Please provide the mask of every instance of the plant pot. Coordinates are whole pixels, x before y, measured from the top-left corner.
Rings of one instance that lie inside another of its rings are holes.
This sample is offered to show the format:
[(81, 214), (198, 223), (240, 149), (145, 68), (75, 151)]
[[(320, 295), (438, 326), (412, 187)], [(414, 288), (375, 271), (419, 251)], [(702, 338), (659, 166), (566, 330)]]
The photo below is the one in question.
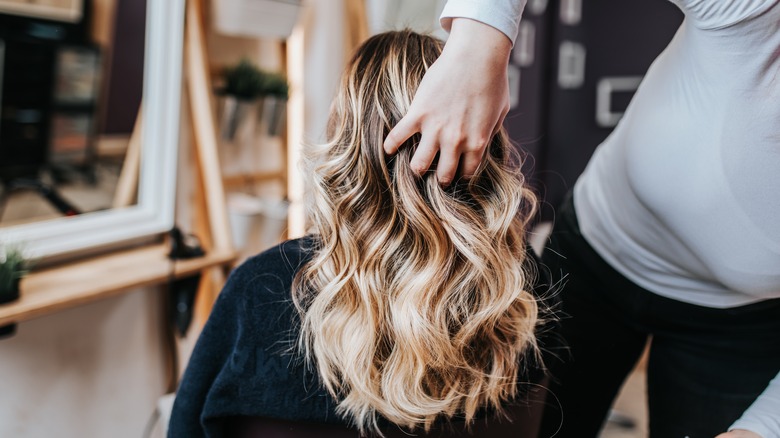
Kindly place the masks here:
[[(247, 129), (253, 130), (253, 126), (247, 126), (247, 123), (251, 123), (252, 121), (249, 115), (257, 106), (257, 102), (253, 100), (238, 99), (237, 97), (229, 95), (222, 96), (222, 107), (220, 121), (220, 130), (222, 138), (231, 142), (235, 140), (237, 132)], [(249, 135), (253, 135), (252, 131)]]
[[(16, 278), (12, 284), (11, 288), (8, 290), (0, 290), (0, 306), (4, 304), (10, 303), (18, 300), (20, 296), (20, 291), (19, 287), (21, 278)], [(0, 339), (12, 336), (16, 333), (17, 324), (7, 324), (9, 325), (0, 326)]]
[(288, 228), (288, 218), (289, 202), (285, 200), (271, 199), (264, 199), (264, 213), (263, 211), (264, 221), (262, 231), (259, 241), (262, 250), (274, 246), (282, 241)]
[(268, 136), (276, 136), (280, 135), (286, 117), (287, 99), (271, 96), (267, 96), (262, 99), (259, 115), (261, 123), (266, 126)]
[(287, 227), (287, 212), (289, 203), (281, 200), (265, 199), (238, 193), (232, 193), (228, 199), (228, 215), (233, 235), (234, 244), (237, 249), (251, 253), (259, 252), (280, 242)]
[(262, 215), (264, 207), (262, 200), (248, 195), (237, 193), (233, 193), (228, 196), (227, 204), (228, 206), (228, 216), (233, 237), (233, 241), (235, 248), (242, 250), (247, 247), (248, 243), (257, 237), (257, 229), (262, 223)]
[(12, 302), (18, 300), (20, 296), (19, 286), (20, 284), (21, 278), (16, 278), (12, 284), (11, 288), (8, 290), (0, 290), (0, 305)]

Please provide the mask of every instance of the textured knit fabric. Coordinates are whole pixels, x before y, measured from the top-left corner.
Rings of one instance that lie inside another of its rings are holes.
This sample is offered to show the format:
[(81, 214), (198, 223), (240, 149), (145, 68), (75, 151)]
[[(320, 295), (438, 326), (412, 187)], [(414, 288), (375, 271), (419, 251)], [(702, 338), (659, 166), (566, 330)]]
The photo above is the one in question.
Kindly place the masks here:
[(218, 299), (196, 345), (177, 393), (169, 426), (169, 438), (223, 437), (227, 419), (237, 416), (260, 416), (296, 421), (326, 423), (343, 423), (334, 411), (334, 401), (321, 387), (316, 376), (307, 371), (296, 354), (290, 353), (296, 338), (295, 331), (297, 313), (291, 300), (291, 284), (296, 272), (309, 258), (312, 239), (300, 239), (284, 243), (248, 260), (232, 273)]

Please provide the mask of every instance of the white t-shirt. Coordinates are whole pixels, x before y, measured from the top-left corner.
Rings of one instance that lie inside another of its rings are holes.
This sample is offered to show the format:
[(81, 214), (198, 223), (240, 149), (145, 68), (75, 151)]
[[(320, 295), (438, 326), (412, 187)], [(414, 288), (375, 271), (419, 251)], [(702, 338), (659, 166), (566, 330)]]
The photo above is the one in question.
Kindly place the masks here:
[[(780, 0), (673, 0), (687, 16), (671, 43), (652, 65), (617, 128), (597, 149), (574, 189), (575, 208), (584, 237), (605, 260), (633, 282), (657, 294), (688, 303), (725, 309), (780, 296)], [(443, 26), (456, 16), (476, 19), (504, 31), (514, 42), (517, 26), (506, 26), (507, 18), (526, 2), (518, 0), (450, 0), (442, 15)], [(778, 376), (733, 427), (751, 430), (767, 438), (780, 438), (780, 380)], [(490, 12), (499, 9), (491, 23)], [(482, 13), (469, 15), (472, 9)]]
[(617, 270), (637, 284), (660, 295), (703, 306), (727, 308), (780, 297), (780, 56), (780, 7), (777, 0), (704, 1), (677, 0), (687, 16), (670, 44), (651, 66), (625, 114), (613, 133), (599, 146), (576, 185), (574, 200), (582, 232), (588, 242)]

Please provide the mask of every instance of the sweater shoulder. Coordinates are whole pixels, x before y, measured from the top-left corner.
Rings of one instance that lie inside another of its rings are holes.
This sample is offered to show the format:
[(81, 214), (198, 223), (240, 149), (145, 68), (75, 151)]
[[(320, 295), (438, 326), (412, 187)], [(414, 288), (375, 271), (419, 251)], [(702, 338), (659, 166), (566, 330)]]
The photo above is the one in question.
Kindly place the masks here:
[(249, 303), (264, 304), (277, 301), (290, 301), (292, 283), (297, 273), (310, 259), (314, 249), (315, 240), (309, 236), (304, 238), (289, 240), (268, 249), (246, 260), (231, 273), (223, 293), (228, 295), (228, 299), (238, 300)]

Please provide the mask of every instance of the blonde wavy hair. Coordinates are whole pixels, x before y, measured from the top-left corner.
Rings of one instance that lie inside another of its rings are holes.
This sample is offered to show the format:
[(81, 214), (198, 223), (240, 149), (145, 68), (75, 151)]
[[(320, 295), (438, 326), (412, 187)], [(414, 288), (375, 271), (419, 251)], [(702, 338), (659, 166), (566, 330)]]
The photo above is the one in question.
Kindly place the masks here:
[(468, 425), (482, 407), (502, 412), (502, 403), (516, 396), (524, 355), (537, 354), (535, 331), (538, 321), (536, 300), (529, 291), (530, 275), (524, 267), (526, 256), (524, 230), (537, 205), (509, 153), (513, 150), (503, 131), (494, 136), (474, 177), (442, 188), (432, 171), (420, 178), (409, 167), (419, 136), (409, 140), (394, 157), (385, 157), (382, 146), (386, 134), (404, 115), (425, 72), (442, 52), (440, 40), (406, 30), (375, 35), (361, 46), (349, 63), (330, 114), (327, 144), (314, 147), (306, 153), (312, 194), (310, 217), (318, 236), (313, 258), (298, 272), (294, 285), (294, 299), (301, 316), (299, 348), (318, 372), (323, 385), (338, 401), (338, 411), (362, 432), (381, 432), (378, 421), (381, 416), (402, 427), (428, 430), (438, 417), (464, 416)]

